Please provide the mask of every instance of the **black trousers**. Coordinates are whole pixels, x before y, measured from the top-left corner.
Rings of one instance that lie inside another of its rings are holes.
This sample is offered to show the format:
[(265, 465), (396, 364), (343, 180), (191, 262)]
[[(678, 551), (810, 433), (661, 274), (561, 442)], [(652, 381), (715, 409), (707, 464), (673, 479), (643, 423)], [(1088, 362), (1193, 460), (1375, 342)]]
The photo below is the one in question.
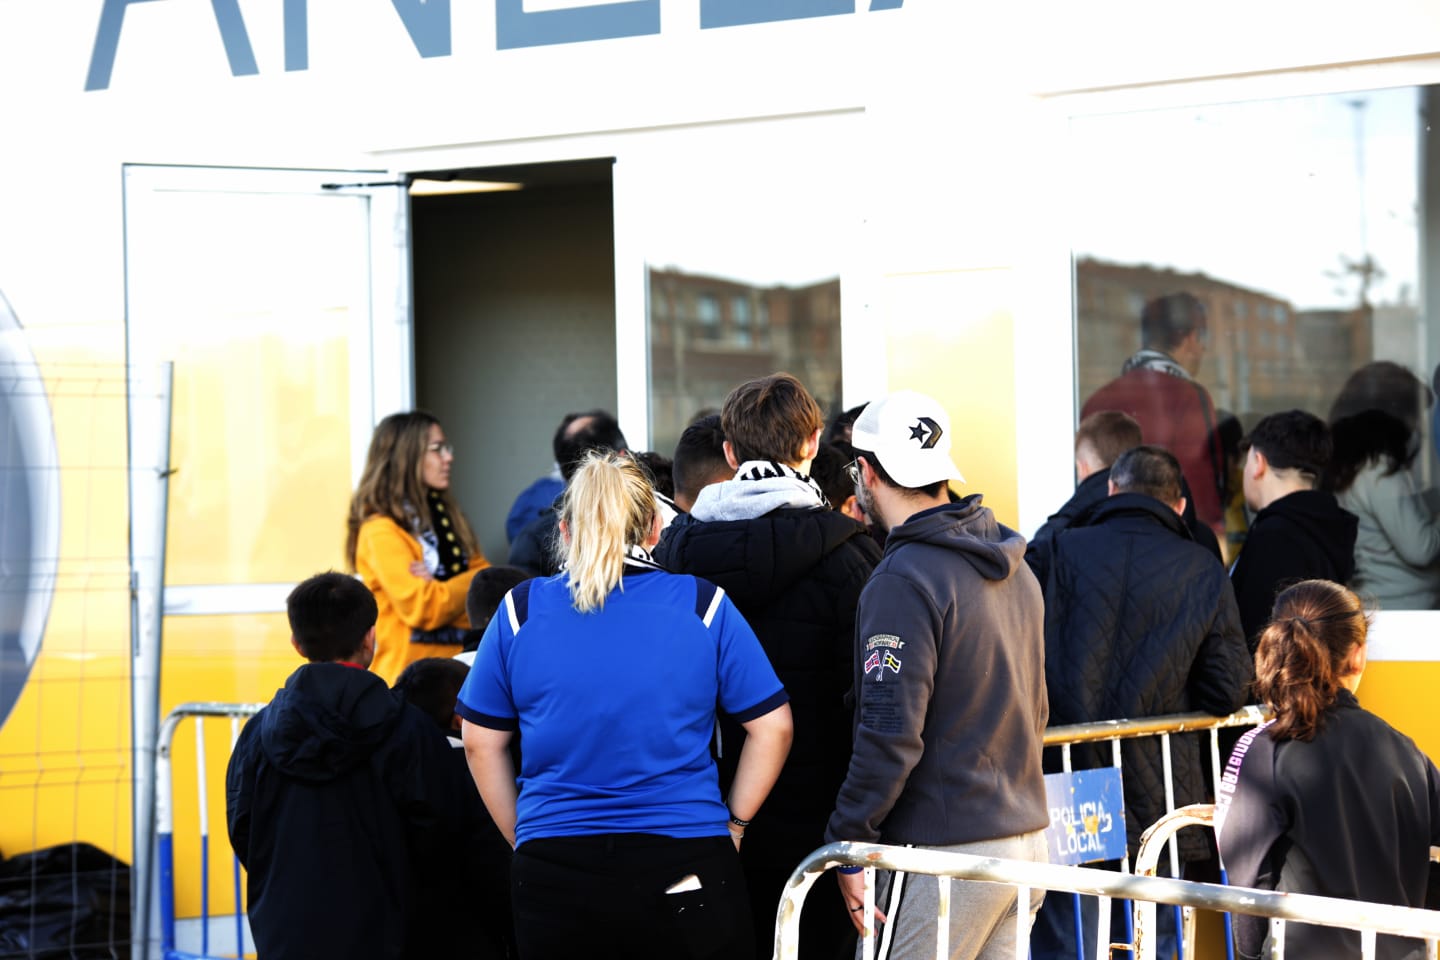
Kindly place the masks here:
[[(754, 960), (754, 944), (749, 906), (737, 853), (729, 837), (682, 839), (642, 834), (610, 834), (584, 837), (539, 839), (526, 842), (516, 850), (512, 866), (512, 895), (519, 960), (568, 960), (579, 957), (624, 960)], [(692, 888), (699, 888), (667, 892), (677, 886)]]

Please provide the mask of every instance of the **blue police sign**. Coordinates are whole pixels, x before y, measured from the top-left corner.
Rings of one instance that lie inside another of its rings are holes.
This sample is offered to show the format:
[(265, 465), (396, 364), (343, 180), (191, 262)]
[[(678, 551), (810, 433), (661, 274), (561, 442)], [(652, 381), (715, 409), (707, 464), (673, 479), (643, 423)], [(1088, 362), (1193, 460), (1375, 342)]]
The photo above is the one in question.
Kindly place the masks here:
[(1070, 865), (1124, 858), (1126, 850), (1123, 791), (1120, 769), (1102, 768), (1090, 770), (1045, 775), (1050, 822), (1047, 832), (1051, 863)]

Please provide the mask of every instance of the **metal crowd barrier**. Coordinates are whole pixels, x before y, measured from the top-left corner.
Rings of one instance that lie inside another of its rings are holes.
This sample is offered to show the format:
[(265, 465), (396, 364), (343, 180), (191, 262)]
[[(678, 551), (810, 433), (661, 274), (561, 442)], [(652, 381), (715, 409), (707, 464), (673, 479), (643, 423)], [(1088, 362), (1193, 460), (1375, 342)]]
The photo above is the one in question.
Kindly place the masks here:
[[(1199, 826), (1213, 829), (1215, 805), (1210, 803), (1198, 803), (1181, 807), (1168, 813), (1143, 832), (1133, 871), (1140, 876), (1155, 876), (1158, 858), (1161, 850), (1167, 847), (1174, 834), (1186, 826)], [(1135, 913), (1136, 944), (1157, 936), (1154, 904), (1140, 903)], [(1177, 924), (1184, 957), (1193, 957), (1195, 938), (1195, 916), (1193, 908), (1183, 907), (1181, 921)], [(1233, 944), (1227, 940), (1233, 937), (1232, 926), (1226, 913), (1227, 956), (1233, 952)]]
[[(239, 861), (231, 852), (234, 883), (233, 952), (217, 954), (211, 952), (209, 808), (204, 720), (208, 718), (228, 718), (230, 722), (230, 746), (233, 750), (243, 720), (257, 713), (265, 704), (184, 703), (167, 714), (158, 736), (156, 775), (157, 854), (162, 960), (217, 960), (221, 957), (242, 957), (253, 950), (248, 942)], [(195, 718), (197, 786), (200, 839), (199, 863), (201, 915), (193, 926), (198, 929), (198, 952), (177, 949), (178, 925), (175, 913), (175, 867), (173, 841), (174, 799), (172, 764), (173, 739), (179, 726), (185, 718)], [(220, 850), (230, 853), (228, 839), (222, 827)]]
[[(1227, 716), (1219, 717), (1204, 713), (1175, 714), (1148, 718), (1112, 720), (1052, 727), (1044, 733), (1044, 746), (1061, 748), (1063, 772), (1072, 772), (1071, 746), (1085, 743), (1110, 742), (1112, 749), (1112, 766), (1123, 770), (1121, 741), (1153, 737), (1161, 739), (1166, 814), (1175, 810), (1171, 741), (1173, 735), (1208, 731), (1213, 785), (1220, 782), (1223, 759), (1220, 755), (1219, 738), (1221, 728), (1253, 727), (1268, 719), (1267, 710), (1251, 704)], [(1110, 918), (1112, 905), (1108, 897), (1099, 900), (1096, 936), (1096, 957), (1107, 957), (1110, 941)], [(1166, 835), (1171, 877), (1179, 877), (1178, 851), (1171, 831)], [(1083, 958), (1080, 930), (1080, 897), (1076, 893), (1073, 897), (1075, 917), (1077, 955)], [(1193, 959), (1193, 917), (1192, 913), (1190, 938), (1182, 942), (1180, 960)], [(1227, 913), (1224, 919), (1227, 957), (1233, 958), (1231, 921)], [(1178, 906), (1175, 911), (1177, 931), (1181, 929), (1185, 919)], [(1122, 872), (1131, 873), (1128, 855), (1122, 863)], [(1222, 864), (1220, 872), (1222, 885), (1227, 879)], [(1127, 930), (1132, 928), (1127, 914)]]
[[(1274, 960), (1283, 960), (1286, 922), (1295, 922), (1360, 931), (1363, 960), (1375, 960), (1377, 933), (1425, 940), (1429, 959), (1435, 960), (1440, 939), (1440, 911), (1128, 874), (1088, 868), (994, 858), (916, 848), (842, 842), (818, 848), (792, 874), (777, 911), (773, 960), (796, 960), (799, 955), (799, 917), (805, 898), (820, 875), (837, 866), (864, 865), (866, 932), (862, 940), (862, 957), (873, 960), (875, 947), (874, 876), (876, 868), (940, 877), (937, 958), (947, 957), (950, 889), (952, 879), (1004, 884), (1017, 888), (1016, 960), (1025, 960), (1028, 952), (1030, 900), (1034, 891), (1052, 891), (1270, 917)], [(1154, 960), (1154, 939), (1144, 938), (1137, 944), (1139, 960)]]
[[(1159, 852), (1177, 831), (1188, 826), (1197, 826), (1214, 829), (1215, 804), (1189, 804), (1171, 812), (1149, 827), (1144, 833), (1136, 859), (1135, 874), (1142, 876), (1154, 876)], [(1154, 937), (1155, 926), (1154, 903), (1141, 903), (1136, 912), (1136, 929), (1137, 945)], [(1183, 933), (1186, 955), (1192, 956), (1195, 932), (1194, 909), (1186, 905), (1183, 909)], [(1432, 939), (1427, 945), (1427, 958), (1437, 960), (1437, 943)], [(1430, 847), (1430, 861), (1440, 863), (1440, 847)], [(1284, 919), (1272, 922), (1283, 927)], [(1279, 937), (1283, 951), (1283, 930)], [(1227, 924), (1227, 935), (1231, 932)]]

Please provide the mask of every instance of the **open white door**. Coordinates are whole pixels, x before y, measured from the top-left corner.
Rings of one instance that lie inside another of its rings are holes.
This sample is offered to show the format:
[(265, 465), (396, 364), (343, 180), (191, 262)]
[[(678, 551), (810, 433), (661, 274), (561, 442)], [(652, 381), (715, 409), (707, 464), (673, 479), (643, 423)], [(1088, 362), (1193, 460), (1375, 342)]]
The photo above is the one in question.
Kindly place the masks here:
[[(154, 747), (160, 712), (183, 700), (267, 700), (295, 663), (284, 624), (284, 600), (294, 583), (318, 571), (343, 568), (344, 517), (377, 419), (413, 404), (408, 195), (386, 173), (129, 166), (124, 169), (127, 333), (132, 463), (169, 463), (169, 484), (132, 484), (131, 557), (136, 604), (132, 689), (136, 879), (151, 880)], [(153, 396), (156, 371), (172, 364), (173, 386), (167, 437), (156, 436), (160, 422), (139, 398)], [(149, 933), (151, 882), (136, 887), (136, 944)]]

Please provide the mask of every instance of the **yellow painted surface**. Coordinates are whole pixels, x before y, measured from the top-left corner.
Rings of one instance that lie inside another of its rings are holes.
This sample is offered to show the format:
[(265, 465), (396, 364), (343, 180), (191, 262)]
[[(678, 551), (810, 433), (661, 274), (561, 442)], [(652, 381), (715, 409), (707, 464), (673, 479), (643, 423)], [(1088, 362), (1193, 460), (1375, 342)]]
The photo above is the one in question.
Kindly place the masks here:
[(177, 345), (171, 463), (178, 469), (170, 485), (166, 578), (169, 585), (296, 582), (320, 571), (343, 568), (344, 524), (351, 488), (347, 315), (323, 310), (301, 322), (304, 335), (271, 330), (259, 336), (237, 335), (228, 340)]
[[(225, 702), (268, 702), (287, 677), (302, 662), (289, 643), (289, 631), (283, 614), (247, 616), (169, 617), (165, 623), (166, 654), (161, 696), (162, 716), (184, 701), (203, 699)], [(177, 730), (172, 751), (176, 913), (181, 918), (200, 915), (200, 815), (195, 720), (186, 720)], [(211, 914), (232, 912), (234, 901), (232, 855), (226, 828), (224, 786), (232, 733), (229, 719), (203, 720), (205, 733), (206, 807), (209, 816)]]
[[(228, 316), (229, 336), (188, 337), (174, 344), (175, 396), (172, 432), (172, 464), (178, 468), (170, 488), (166, 583), (173, 585), (295, 582), (325, 569), (343, 569), (344, 516), (350, 494), (348, 315), (343, 310), (320, 309), (301, 317), (255, 316), (240, 324)], [(165, 618), (160, 716), (186, 701), (267, 702), (300, 662), (291, 645), (284, 614), (169, 617)], [(177, 732), (172, 760), (176, 915), (181, 919), (201, 915), (199, 796), (195, 720), (187, 720)], [(232, 913), (235, 901), (232, 854), (226, 830), (224, 785), (232, 732), (229, 720), (205, 720), (205, 788), (210, 848), (210, 913)]]
[[(96, 361), (94, 352), (65, 347), (37, 357), (46, 378), (61, 467), (60, 566), (41, 652), (0, 737), (0, 849), (6, 856), (79, 840), (131, 861), (131, 684), (125, 371), (122, 364)], [(344, 513), (350, 492), (348, 315), (319, 309), (301, 329), (281, 333), (282, 322), (235, 326), (231, 339), (198, 337), (176, 353), (172, 461), (179, 469), (171, 484), (167, 572), (171, 583), (289, 582), (343, 564)], [(283, 615), (166, 618), (160, 714), (185, 701), (267, 701), (297, 664)], [(180, 917), (199, 914), (199, 836), (193, 723), (180, 730), (175, 760), (176, 896)], [(230, 742), (229, 721), (208, 721), (207, 730), (212, 912), (226, 912), (232, 902), (231, 862), (224, 815), (224, 770)]]
[(1440, 662), (1372, 662), (1366, 668), (1358, 694), (1361, 705), (1380, 716), (1397, 729), (1412, 738), (1420, 749), (1431, 758), (1440, 762), (1440, 713), (1435, 710), (1436, 695), (1440, 688)]
[(0, 850), (7, 856), (74, 841), (88, 842), (127, 861), (131, 859), (130, 706), (130, 610), (127, 571), (126, 429), (123, 367), (102, 340), (78, 346), (61, 336), (31, 342), (48, 394), (60, 471), (59, 563), (43, 643), (23, 690), (0, 731)]
[(1014, 527), (1018, 524), (1018, 500), (1013, 323), (1011, 312), (1011, 272), (997, 269), (892, 276), (885, 280), (881, 307), (886, 338), (890, 390), (913, 389), (934, 396), (948, 412), (952, 426), (952, 455), (966, 482), (953, 485), (961, 495), (979, 492), (1001, 523)]

